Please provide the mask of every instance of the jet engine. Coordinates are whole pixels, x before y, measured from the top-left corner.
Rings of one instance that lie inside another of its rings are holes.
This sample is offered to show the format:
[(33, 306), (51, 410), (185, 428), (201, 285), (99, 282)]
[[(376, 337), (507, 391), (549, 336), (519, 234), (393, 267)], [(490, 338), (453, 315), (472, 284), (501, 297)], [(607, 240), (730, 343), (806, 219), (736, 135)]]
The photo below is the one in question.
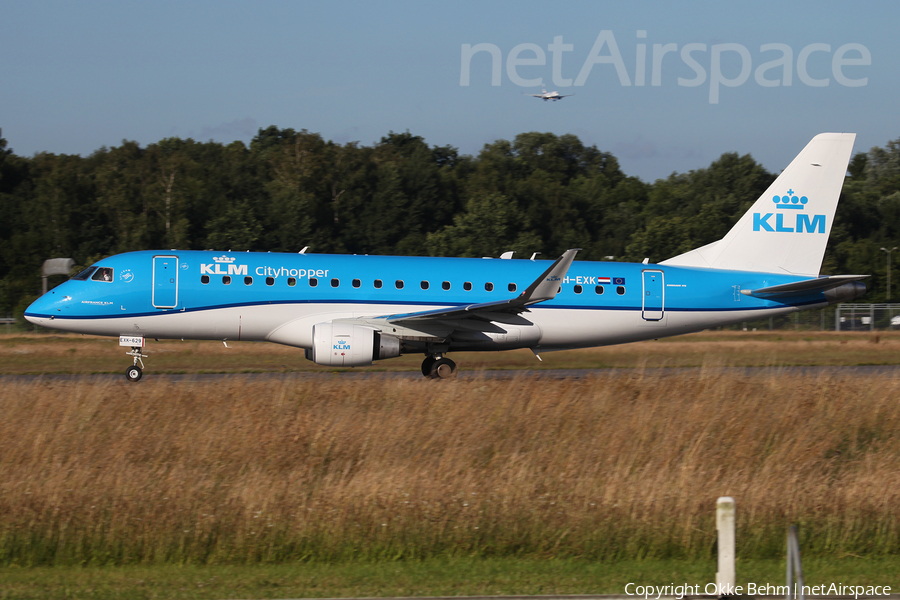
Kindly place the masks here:
[(374, 360), (386, 359), (400, 356), (400, 339), (393, 336), (386, 335), (370, 327), (341, 323), (328, 322), (318, 324), (313, 327), (313, 348), (306, 350), (306, 358), (320, 365), (331, 366), (362, 366), (371, 365)]

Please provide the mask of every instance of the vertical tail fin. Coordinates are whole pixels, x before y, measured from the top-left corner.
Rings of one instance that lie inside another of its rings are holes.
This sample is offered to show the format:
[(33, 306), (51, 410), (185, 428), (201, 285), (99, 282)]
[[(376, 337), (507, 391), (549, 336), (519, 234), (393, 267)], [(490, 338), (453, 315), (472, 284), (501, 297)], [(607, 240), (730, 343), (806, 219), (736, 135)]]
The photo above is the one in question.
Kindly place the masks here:
[(775, 181), (722, 239), (660, 263), (667, 265), (703, 267), (815, 276), (819, 273), (856, 134), (822, 133), (813, 138)]

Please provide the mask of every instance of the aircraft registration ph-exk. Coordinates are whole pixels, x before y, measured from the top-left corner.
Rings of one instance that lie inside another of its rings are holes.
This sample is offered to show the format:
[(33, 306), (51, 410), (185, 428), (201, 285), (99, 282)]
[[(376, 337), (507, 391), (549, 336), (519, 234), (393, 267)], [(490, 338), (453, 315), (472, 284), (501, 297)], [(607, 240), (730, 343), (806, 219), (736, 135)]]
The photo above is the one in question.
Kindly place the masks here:
[(545, 86), (542, 86), (542, 94), (524, 94), (527, 95), (543, 99), (544, 101), (551, 100), (555, 101), (570, 96), (574, 96), (574, 94), (566, 95), (560, 95), (558, 91), (547, 92)]
[(493, 351), (526, 348), (539, 352), (617, 344), (673, 336), (712, 327), (785, 314), (856, 298), (865, 292), (864, 275), (819, 276), (819, 272), (856, 134), (827, 133), (816, 136), (722, 239), (657, 264), (574, 261), (578, 249), (569, 249), (554, 261), (491, 259), (194, 251), (137, 251), (104, 258), (35, 301), (24, 314), (30, 322), (45, 327), (79, 333), (116, 336), (134, 360), (125, 373), (132, 382), (141, 379), (145, 341), (154, 338), (270, 341), (304, 349), (308, 360), (333, 367), (362, 366), (408, 353), (423, 353), (422, 374), (435, 378), (451, 377), (458, 369), (446, 354), (453, 351)]

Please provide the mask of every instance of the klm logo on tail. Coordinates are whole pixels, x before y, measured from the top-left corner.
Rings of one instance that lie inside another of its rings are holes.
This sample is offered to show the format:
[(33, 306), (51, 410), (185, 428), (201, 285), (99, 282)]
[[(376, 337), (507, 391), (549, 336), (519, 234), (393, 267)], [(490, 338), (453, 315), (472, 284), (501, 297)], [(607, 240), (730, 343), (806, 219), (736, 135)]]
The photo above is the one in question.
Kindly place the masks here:
[[(817, 233), (824, 234), (826, 225), (826, 215), (810, 215), (806, 213), (797, 213), (793, 215), (795, 219), (791, 222), (791, 212), (779, 213), (753, 213), (753, 231), (781, 232), (786, 233)], [(796, 196), (793, 190), (788, 190), (787, 195), (773, 197), (776, 211), (804, 211), (809, 200), (806, 196)], [(774, 223), (769, 222), (774, 215)]]

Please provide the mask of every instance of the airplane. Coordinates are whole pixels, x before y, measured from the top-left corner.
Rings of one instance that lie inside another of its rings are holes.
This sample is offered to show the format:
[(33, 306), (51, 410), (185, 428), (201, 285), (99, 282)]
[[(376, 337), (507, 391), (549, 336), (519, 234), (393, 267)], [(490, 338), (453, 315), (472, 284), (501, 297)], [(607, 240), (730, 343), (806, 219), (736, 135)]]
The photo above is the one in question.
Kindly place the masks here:
[(544, 101), (549, 100), (555, 101), (561, 99), (565, 97), (574, 96), (574, 94), (568, 95), (560, 95), (558, 91), (547, 92), (545, 86), (542, 85), (542, 94), (523, 94), (543, 99)]
[(24, 313), (29, 322), (52, 329), (117, 337), (134, 363), (125, 371), (128, 381), (141, 380), (145, 345), (151, 339), (245, 340), (268, 341), (304, 349), (307, 360), (332, 367), (356, 367), (410, 353), (423, 353), (422, 374), (439, 380), (456, 375), (458, 366), (445, 354), (455, 351), (492, 351), (530, 348), (539, 360), (542, 352), (616, 344), (673, 336), (724, 325), (782, 315), (854, 299), (865, 293), (864, 275), (818, 275), (856, 134), (823, 133), (812, 140), (722, 239), (652, 265), (647, 258), (641, 263), (574, 261), (578, 248), (569, 249), (555, 260), (513, 259), (510, 251), (498, 259), (343, 255), (241, 252), (164, 250), (131, 252), (104, 258), (36, 300)]

